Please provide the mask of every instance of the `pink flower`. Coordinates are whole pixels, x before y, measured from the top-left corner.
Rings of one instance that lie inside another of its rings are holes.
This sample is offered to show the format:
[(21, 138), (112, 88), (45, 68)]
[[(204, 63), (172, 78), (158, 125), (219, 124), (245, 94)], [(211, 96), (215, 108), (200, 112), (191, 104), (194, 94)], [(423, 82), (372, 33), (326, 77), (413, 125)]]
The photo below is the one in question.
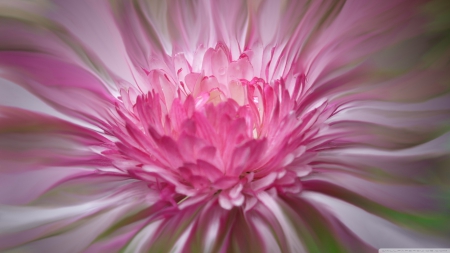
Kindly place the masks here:
[(413, 1), (191, 1), (52, 1), (46, 2), (10, 1), (0, 4), (0, 90), (0, 249), (37, 252), (373, 252), (382, 247), (450, 247), (445, 238), (450, 235), (448, 196), (449, 129), (448, 48), (439, 46), (446, 41), (439, 17), (445, 14), (439, 2)]

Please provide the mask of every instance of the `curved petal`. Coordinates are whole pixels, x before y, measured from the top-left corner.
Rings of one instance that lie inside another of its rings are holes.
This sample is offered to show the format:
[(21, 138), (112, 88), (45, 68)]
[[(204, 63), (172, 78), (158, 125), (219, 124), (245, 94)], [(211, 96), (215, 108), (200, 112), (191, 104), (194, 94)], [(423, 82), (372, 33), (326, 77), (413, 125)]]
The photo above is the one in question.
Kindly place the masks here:
[(23, 85), (31, 91), (54, 106), (56, 109), (64, 111), (68, 114), (85, 120), (90, 123), (100, 126), (105, 126), (104, 119), (108, 118), (110, 113), (108, 108), (114, 103), (115, 99), (99, 86), (101, 82), (93, 76), (79, 67), (61, 60), (55, 57), (43, 54), (24, 52), (0, 52), (0, 66), (11, 71), (6, 77)]
[(273, 202), (279, 205), (280, 212), (284, 213), (286, 217), (285, 219), (290, 221), (295, 224), (295, 231), (298, 237), (302, 239), (308, 252), (374, 252), (376, 249), (365, 242), (345, 225), (330, 211), (323, 207), (321, 207), (314, 203), (306, 200), (301, 197), (291, 196), (283, 196)]
[[(218, 204), (217, 199), (208, 202), (197, 204), (181, 210), (171, 209), (162, 210), (161, 213), (151, 217), (151, 221), (137, 233), (127, 246), (122, 250), (125, 252), (139, 252), (143, 251), (156, 252), (273, 252), (303, 252), (298, 250), (294, 251), (284, 244), (288, 234), (278, 234), (278, 232), (283, 231), (277, 223), (273, 224), (269, 221), (266, 215), (270, 210), (262, 208), (263, 213), (254, 210), (250, 212), (245, 212), (240, 208), (235, 208), (231, 210), (225, 210)], [(291, 243), (298, 239), (291, 238)]]
[[(154, 200), (147, 198), (147, 187), (141, 183), (124, 177), (97, 175), (91, 173), (77, 178), (67, 179), (45, 194), (28, 206), (14, 206), (2, 205), (1, 209), (2, 229), (0, 233), (0, 246), (2, 250), (12, 248), (16, 250), (51, 251), (56, 249), (61, 252), (79, 252), (95, 242), (96, 238), (112, 227), (117, 219), (124, 219), (148, 206), (153, 204)], [(127, 242), (113, 237), (108, 239), (124, 244)], [(124, 233), (127, 231), (118, 231)]]
[[(391, 196), (387, 196), (385, 192), (373, 193), (368, 197), (354, 190), (350, 190), (346, 187), (341, 186), (334, 183), (328, 182), (321, 180), (309, 180), (303, 183), (305, 191), (311, 191), (328, 195), (359, 207), (364, 210), (389, 220), (400, 225), (433, 233), (449, 234), (450, 229), (448, 224), (448, 217), (443, 213), (447, 212), (445, 207), (441, 207), (436, 197), (440, 196), (444, 196), (444, 192), (435, 192), (428, 194), (423, 194), (423, 189), (419, 189), (419, 194), (414, 195), (420, 198), (415, 198), (414, 201), (420, 202), (420, 200), (427, 201), (419, 204), (426, 205), (433, 205), (432, 207), (426, 206), (425, 210), (420, 210), (419, 208), (404, 210), (405, 206), (403, 204), (411, 192), (408, 191), (398, 192), (398, 188), (390, 188), (389, 193)], [(398, 196), (392, 196), (391, 193), (392, 192)], [(374, 201), (373, 195), (378, 197)], [(370, 191), (370, 188), (365, 188), (366, 191)], [(387, 201), (391, 203), (386, 204)], [(420, 196), (425, 195), (425, 197)], [(429, 195), (427, 200), (427, 195)]]
[(96, 151), (95, 147), (111, 145), (108, 140), (95, 132), (73, 124), (48, 116), (31, 112), (16, 108), (0, 107), (0, 173), (2, 174), (0, 188), (0, 199), (2, 204), (24, 204), (32, 200), (44, 192), (60, 179), (90, 171), (94, 171), (98, 168), (111, 167), (111, 162)]
[(46, 103), (41, 99), (37, 96), (27, 90), (23, 87), (3, 78), (0, 78), (0, 90), (2, 91), (0, 94), (0, 105), (7, 107), (13, 107), (44, 114), (52, 116), (75, 124), (81, 126), (91, 129), (99, 129), (94, 125), (90, 124), (80, 119), (75, 118), (58, 111), (54, 108)]
[(317, 193), (309, 192), (303, 194), (303, 197), (321, 209), (325, 209), (329, 211), (346, 226), (355, 233), (364, 241), (376, 248), (446, 248), (450, 245), (445, 234), (438, 236), (424, 232), (425, 231), (411, 230), (402, 226), (398, 226), (382, 218), (369, 213), (349, 203)]
[[(88, 55), (103, 65), (105, 69), (115, 76), (125, 80), (130, 84), (135, 84), (133, 74), (134, 70), (130, 68), (128, 56), (120, 34), (113, 19), (112, 11), (107, 2), (100, 1), (70, 0), (54, 0), (44, 15), (55, 22), (62, 27), (78, 40), (80, 44), (88, 50)], [(99, 65), (97, 71), (103, 71)], [(107, 73), (98, 73), (102, 75)]]
[[(0, 40), (0, 76), (21, 85), (57, 109), (71, 116), (75, 116), (98, 126), (102, 125), (107, 120), (111, 113), (108, 108), (112, 106), (117, 101), (113, 94), (118, 94), (118, 89), (125, 81), (119, 78), (104, 66), (96, 56), (72, 35), (57, 23), (49, 19), (40, 16), (35, 13), (13, 7), (3, 6), (0, 15), (0, 36), (5, 39)], [(34, 29), (39, 26), (42, 29)]]

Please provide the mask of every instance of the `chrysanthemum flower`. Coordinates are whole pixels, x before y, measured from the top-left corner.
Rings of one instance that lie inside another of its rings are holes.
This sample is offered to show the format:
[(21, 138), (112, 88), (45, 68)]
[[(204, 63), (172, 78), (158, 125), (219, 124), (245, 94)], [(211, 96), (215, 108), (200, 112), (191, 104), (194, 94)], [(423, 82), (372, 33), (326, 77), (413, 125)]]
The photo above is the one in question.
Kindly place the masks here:
[(450, 247), (446, 237), (450, 237), (449, 194), (449, 124), (450, 106), (448, 62), (446, 1), (375, 0), (371, 1), (85, 1), (78, 0), (25, 1), (1, 1), (0, 10), (0, 151), (0, 250), (7, 252), (373, 252), (379, 247)]

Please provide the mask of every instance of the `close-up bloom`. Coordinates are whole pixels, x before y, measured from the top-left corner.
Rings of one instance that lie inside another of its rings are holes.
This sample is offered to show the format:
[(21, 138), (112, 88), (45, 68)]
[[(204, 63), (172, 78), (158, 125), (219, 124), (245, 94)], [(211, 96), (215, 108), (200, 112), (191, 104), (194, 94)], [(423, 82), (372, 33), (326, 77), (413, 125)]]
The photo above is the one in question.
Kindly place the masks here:
[(7, 0), (0, 2), (0, 252), (324, 252), (377, 252), (381, 248), (450, 248), (450, 12), (448, 0), (222, 0), (162, 1), (129, 0)]

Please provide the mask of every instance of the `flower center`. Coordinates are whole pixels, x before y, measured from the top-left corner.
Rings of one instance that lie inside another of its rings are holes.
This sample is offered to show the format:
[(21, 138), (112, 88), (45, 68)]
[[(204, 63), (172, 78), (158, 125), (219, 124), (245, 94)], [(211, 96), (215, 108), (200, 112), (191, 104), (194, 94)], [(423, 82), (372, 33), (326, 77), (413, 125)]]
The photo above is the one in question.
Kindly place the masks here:
[[(302, 189), (300, 179), (311, 171), (309, 164), (315, 153), (308, 149), (307, 144), (317, 133), (317, 118), (326, 109), (326, 105), (308, 112), (296, 102), (301, 95), (299, 88), (304, 85), (304, 78), (298, 77), (293, 92), (289, 92), (282, 78), (269, 84), (261, 78), (253, 77), (253, 69), (247, 56), (243, 55), (236, 61), (230, 61), (225, 48), (219, 46), (209, 50), (205, 54), (201, 73), (178, 69), (176, 79), (160, 70), (148, 71), (149, 84), (154, 88), (151, 92), (137, 96), (134, 103), (127, 108), (126, 103), (117, 105), (121, 123), (113, 132), (118, 138), (117, 146), (119, 151), (118, 167), (133, 176), (147, 182), (150, 188), (157, 190), (163, 198), (175, 205), (186, 205), (207, 199), (216, 198), (222, 207), (227, 209), (245, 204), (246, 209), (251, 208), (256, 202), (258, 194), (263, 191), (278, 193), (292, 192), (297, 193)], [(122, 100), (132, 101), (128, 93), (122, 92)], [(191, 69), (190, 65), (185, 68)]]

